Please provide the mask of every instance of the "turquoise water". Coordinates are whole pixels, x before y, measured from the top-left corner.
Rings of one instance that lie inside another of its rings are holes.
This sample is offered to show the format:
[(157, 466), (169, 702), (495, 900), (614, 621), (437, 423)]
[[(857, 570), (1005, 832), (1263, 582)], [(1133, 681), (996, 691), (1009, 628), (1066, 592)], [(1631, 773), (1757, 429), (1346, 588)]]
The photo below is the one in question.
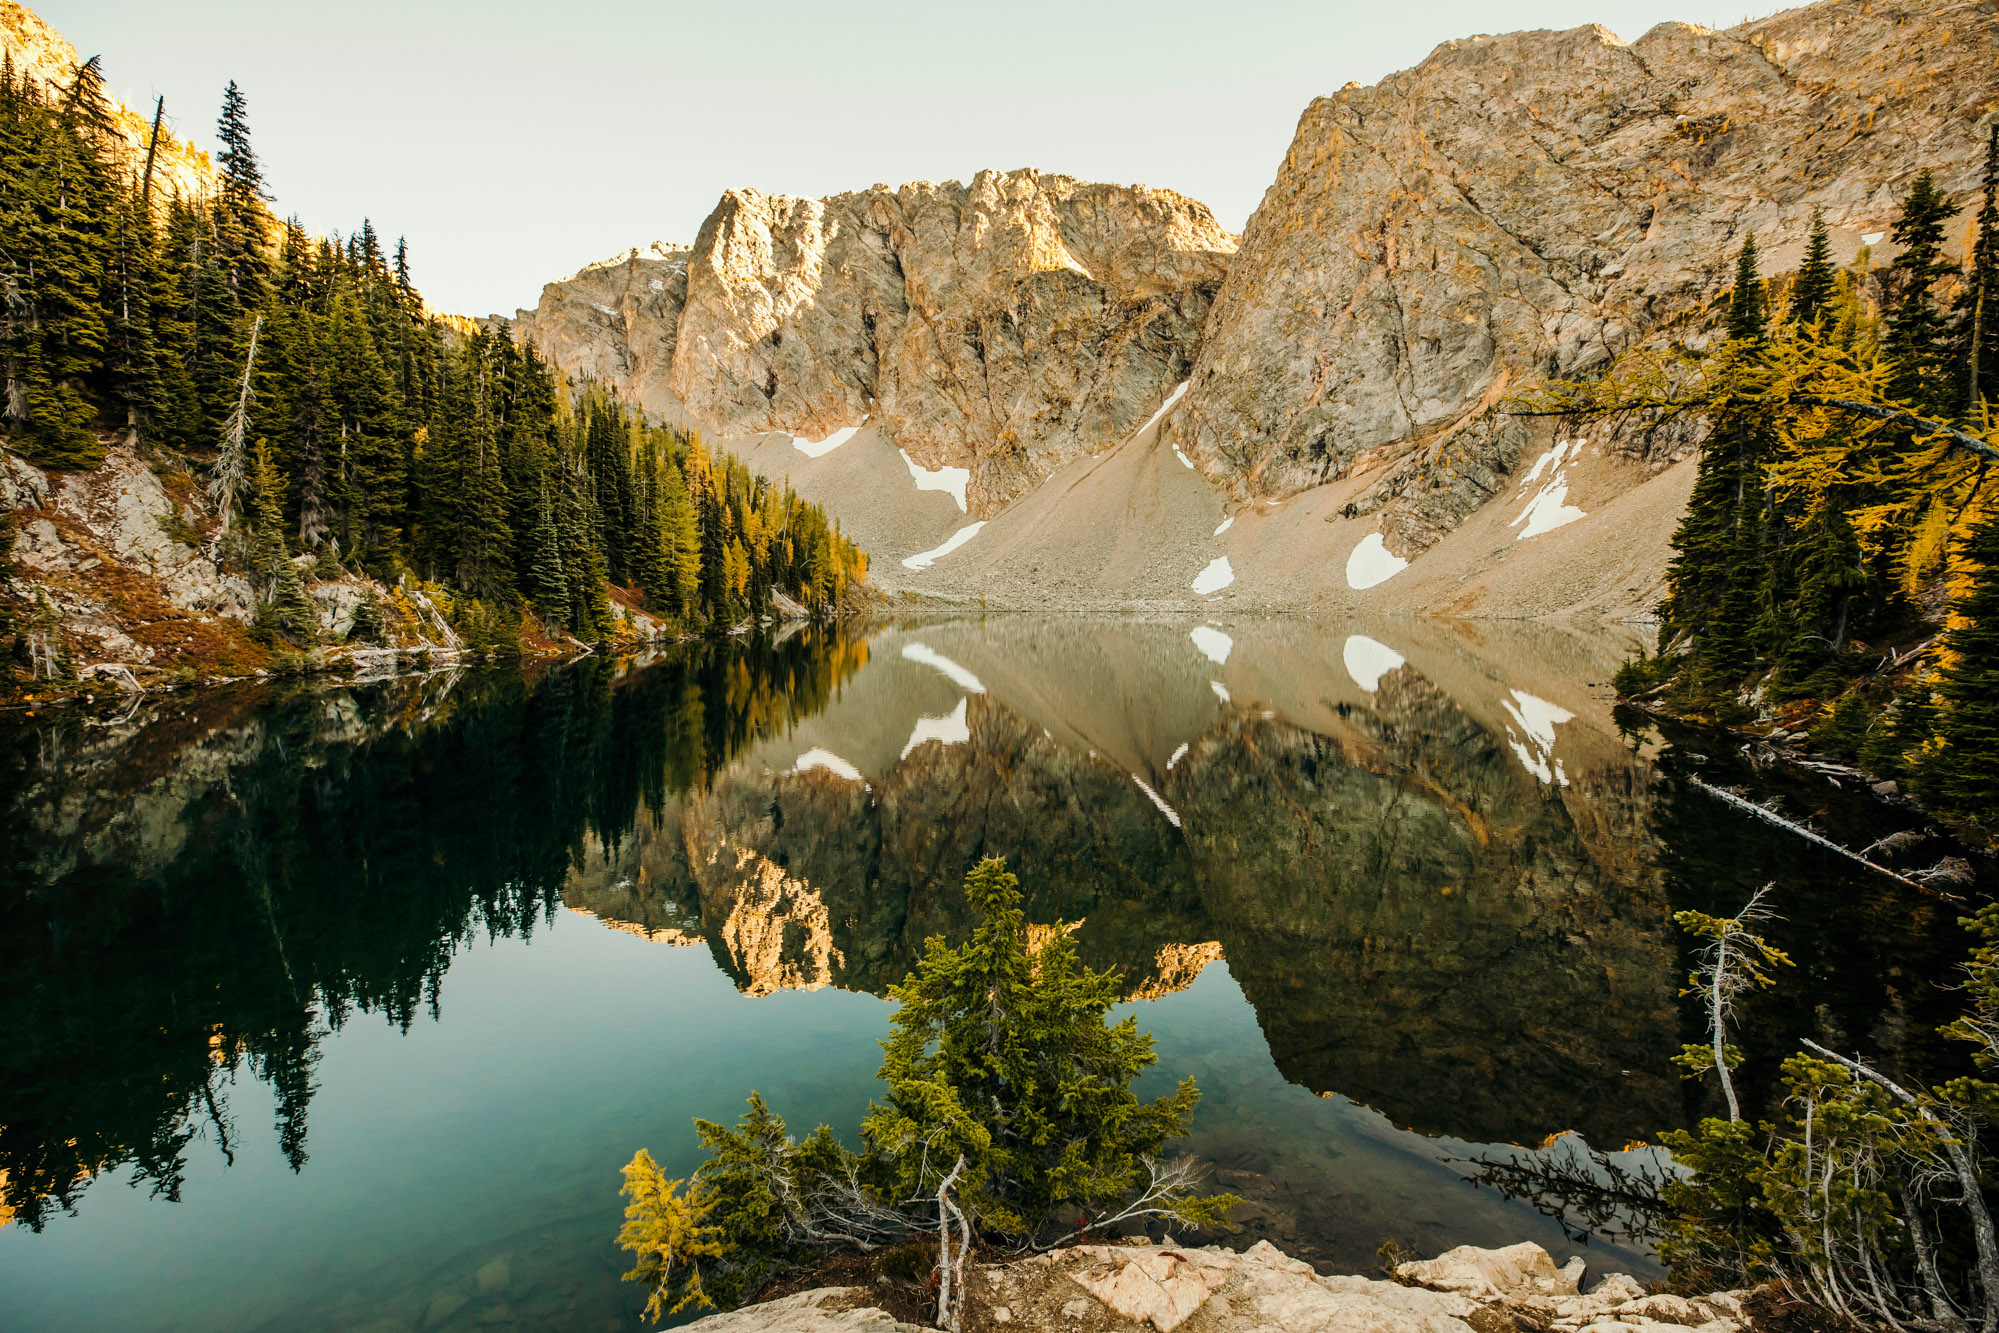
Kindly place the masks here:
[[(1009, 855), (1042, 925), (1073, 928), (1086, 961), (1117, 968), (1162, 1057), (1156, 1080), (1194, 1074), (1205, 1092), (1190, 1149), (1247, 1201), (1237, 1222), (1328, 1269), (1367, 1270), (1386, 1239), (1420, 1251), (1530, 1239), (1607, 1269), (1650, 1272), (1644, 1251), (1466, 1179), (1561, 1132), (1611, 1151), (1700, 1113), (1702, 1092), (1665, 1063), (1695, 1022), (1676, 994), (1686, 963), (1668, 914), (1676, 906), (1728, 907), (1775, 879), (1800, 977), (1747, 1014), (1745, 1086), (1767, 1100), (1778, 1055), (1812, 1031), (1920, 1073), (1946, 1058), (1927, 1033), (1948, 1015), (1956, 912), (1729, 813), (1679, 780), (1727, 761), (1616, 724), (1599, 686), (1623, 645), (1558, 636), (1383, 627), (993, 621), (698, 647), (636, 661), (347, 686), (264, 685), (151, 701), (130, 712), (26, 719), (0, 732), (0, 949), (0, 1196), (0, 1325), (11, 1328), (636, 1328), (643, 1294), (619, 1283), (617, 1167), (645, 1145), (673, 1172), (696, 1164), (690, 1117), (732, 1119), (753, 1087), (798, 1129), (824, 1120), (851, 1135), (869, 1099), (892, 984), (928, 935), (965, 930), (954, 886), (980, 854)], [(1880, 811), (1838, 804), (1819, 817), (1873, 838)], [(1794, 805), (1840, 794), (1766, 788)]]

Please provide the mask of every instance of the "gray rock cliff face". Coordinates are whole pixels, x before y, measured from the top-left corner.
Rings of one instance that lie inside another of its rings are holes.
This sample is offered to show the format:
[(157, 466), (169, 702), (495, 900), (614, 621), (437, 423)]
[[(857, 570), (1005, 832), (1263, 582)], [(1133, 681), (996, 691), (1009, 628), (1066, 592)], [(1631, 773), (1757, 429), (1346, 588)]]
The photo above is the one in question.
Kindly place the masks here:
[[(1290, 494), (1339, 476), (1385, 445), (1428, 450), (1427, 470), (1456, 467), (1468, 481), (1428, 497), (1428, 511), (1384, 523), (1391, 548), (1421, 549), (1479, 496), (1473, 481), (1507, 469), (1520, 444), (1468, 429), (1512, 383), (1587, 372), (1721, 288), (1744, 235), (1756, 232), (1770, 273), (1794, 265), (1815, 208), (1823, 209), (1846, 256), (1890, 222), (1910, 178), (1927, 166), (1950, 191), (1970, 192), (1977, 176), (1978, 122), (1999, 104), (1999, 28), (1989, 6), (1965, 0), (1831, 0), (1721, 32), (1669, 22), (1628, 45), (1598, 26), (1457, 40), (1373, 88), (1353, 86), (1309, 106), (1210, 315), (1185, 408), (1166, 424), (1169, 434), (1206, 474), (1238, 496)], [(1393, 497), (1425, 491), (1397, 468)]]
[(648, 411), (673, 421), (685, 415), (670, 386), (679, 322), (686, 299), (690, 249), (663, 241), (587, 266), (571, 277), (547, 284), (535, 309), (516, 312), (516, 335), (529, 340), (571, 374), (614, 383)]
[[(815, 439), (872, 418), (920, 465), (968, 467), (970, 500), (982, 513), (1022, 493), (1061, 464), (1124, 439), (1185, 379), (1236, 242), (1203, 205), (1169, 191), (1100, 184), (1022, 170), (980, 173), (969, 185), (919, 183), (812, 200), (730, 190), (708, 219), (687, 258), (683, 291), (640, 256), (610, 261), (546, 289), (536, 312), (521, 312), (516, 325), (567, 370), (607, 377), (653, 405), (663, 389), (699, 423), (726, 436), (783, 430)], [(671, 373), (662, 386), (660, 368), (670, 350)]]

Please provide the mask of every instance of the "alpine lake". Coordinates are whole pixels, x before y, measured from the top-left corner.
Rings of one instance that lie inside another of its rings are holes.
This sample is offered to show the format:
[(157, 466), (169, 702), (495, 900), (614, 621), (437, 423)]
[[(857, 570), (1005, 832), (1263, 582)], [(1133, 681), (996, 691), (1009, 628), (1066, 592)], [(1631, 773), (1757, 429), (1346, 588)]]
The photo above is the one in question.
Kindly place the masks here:
[[(357, 681), (264, 681), (0, 720), (0, 1326), (9, 1329), (636, 1329), (646, 1294), (621, 1280), (619, 1167), (644, 1146), (675, 1176), (698, 1164), (692, 1117), (733, 1122), (753, 1088), (801, 1134), (824, 1121), (852, 1141), (870, 1098), (895, 985), (931, 936), (965, 937), (962, 876), (982, 856), (1007, 857), (1037, 931), (1072, 930), (1085, 963), (1113, 970), (1160, 1057), (1142, 1092), (1192, 1074), (1204, 1093), (1187, 1150), (1245, 1202), (1231, 1245), (1265, 1238), (1325, 1271), (1374, 1272), (1385, 1241), (1419, 1253), (1532, 1240), (1602, 1271), (1660, 1274), (1628, 1192), (1665, 1168), (1646, 1142), (1715, 1108), (1714, 1084), (1684, 1080), (1670, 1057), (1706, 1034), (1675, 909), (1730, 913), (1772, 883), (1773, 938), (1797, 963), (1743, 1010), (1739, 1079), (1752, 1114), (1778, 1110), (1780, 1060), (1811, 1034), (1923, 1080), (1957, 1072), (1963, 1055), (1934, 1031), (1953, 1016), (1968, 939), (1957, 923), (1986, 888), (1920, 892), (1723, 802), (1699, 784), (1738, 789), (1856, 849), (1925, 821), (1846, 782), (1766, 763), (1737, 737), (1669, 733), (1614, 707), (1606, 682), (1638, 633), (1437, 622), (1089, 620), (991, 617), (686, 644), (631, 658)], [(1879, 858), (1906, 872), (1955, 852), (1928, 833)]]

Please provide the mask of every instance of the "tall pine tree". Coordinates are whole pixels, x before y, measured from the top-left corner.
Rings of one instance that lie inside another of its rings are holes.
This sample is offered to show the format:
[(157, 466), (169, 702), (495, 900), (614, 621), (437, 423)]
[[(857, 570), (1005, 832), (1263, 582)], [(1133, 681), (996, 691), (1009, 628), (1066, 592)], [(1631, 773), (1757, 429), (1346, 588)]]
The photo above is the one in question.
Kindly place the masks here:
[(1979, 422), (1982, 411), (1999, 404), (1999, 121), (1994, 121), (1989, 134), (1983, 180), (1982, 203), (1970, 256), (1969, 279), (1958, 303), (1954, 358), (1957, 362), (1961, 395), (1959, 409), (1967, 421)]
[(1792, 286), (1788, 320), (1802, 328), (1820, 327), (1831, 313), (1837, 292), (1837, 267), (1832, 259), (1829, 232), (1821, 212), (1815, 210), (1806, 252)]
[(1944, 277), (1958, 270), (1944, 255), (1945, 224), (1961, 210), (1935, 186), (1931, 173), (1926, 170), (1916, 177), (1891, 234), (1902, 249), (1885, 276), (1890, 300), (1883, 349), (1893, 368), (1889, 392), (1915, 410), (1928, 415), (1954, 415), (1953, 377), (1949, 374), (1949, 322), (1937, 304), (1935, 288)]

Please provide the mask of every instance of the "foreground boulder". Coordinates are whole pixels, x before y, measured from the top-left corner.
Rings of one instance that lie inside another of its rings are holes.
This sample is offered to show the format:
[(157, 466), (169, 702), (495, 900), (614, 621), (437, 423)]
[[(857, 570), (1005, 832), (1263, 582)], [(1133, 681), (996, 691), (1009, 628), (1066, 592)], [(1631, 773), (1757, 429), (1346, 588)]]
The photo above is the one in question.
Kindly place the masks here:
[[(1558, 1269), (1544, 1249), (1531, 1243), (1490, 1250), (1462, 1246), (1435, 1259), (1399, 1265), (1395, 1281), (1320, 1274), (1263, 1240), (1244, 1251), (1147, 1245), (1083, 1246), (974, 1271), (964, 1333), (1086, 1329), (1090, 1333), (1263, 1333), (1501, 1333), (1524, 1328), (1603, 1333), (1738, 1333), (1745, 1327), (1739, 1298), (1731, 1293), (1694, 1299), (1646, 1293), (1629, 1275), (1612, 1274), (1582, 1293), (1583, 1260)], [(704, 1333), (896, 1333), (912, 1328), (869, 1306), (865, 1289), (837, 1288), (804, 1293), (703, 1321)]]

